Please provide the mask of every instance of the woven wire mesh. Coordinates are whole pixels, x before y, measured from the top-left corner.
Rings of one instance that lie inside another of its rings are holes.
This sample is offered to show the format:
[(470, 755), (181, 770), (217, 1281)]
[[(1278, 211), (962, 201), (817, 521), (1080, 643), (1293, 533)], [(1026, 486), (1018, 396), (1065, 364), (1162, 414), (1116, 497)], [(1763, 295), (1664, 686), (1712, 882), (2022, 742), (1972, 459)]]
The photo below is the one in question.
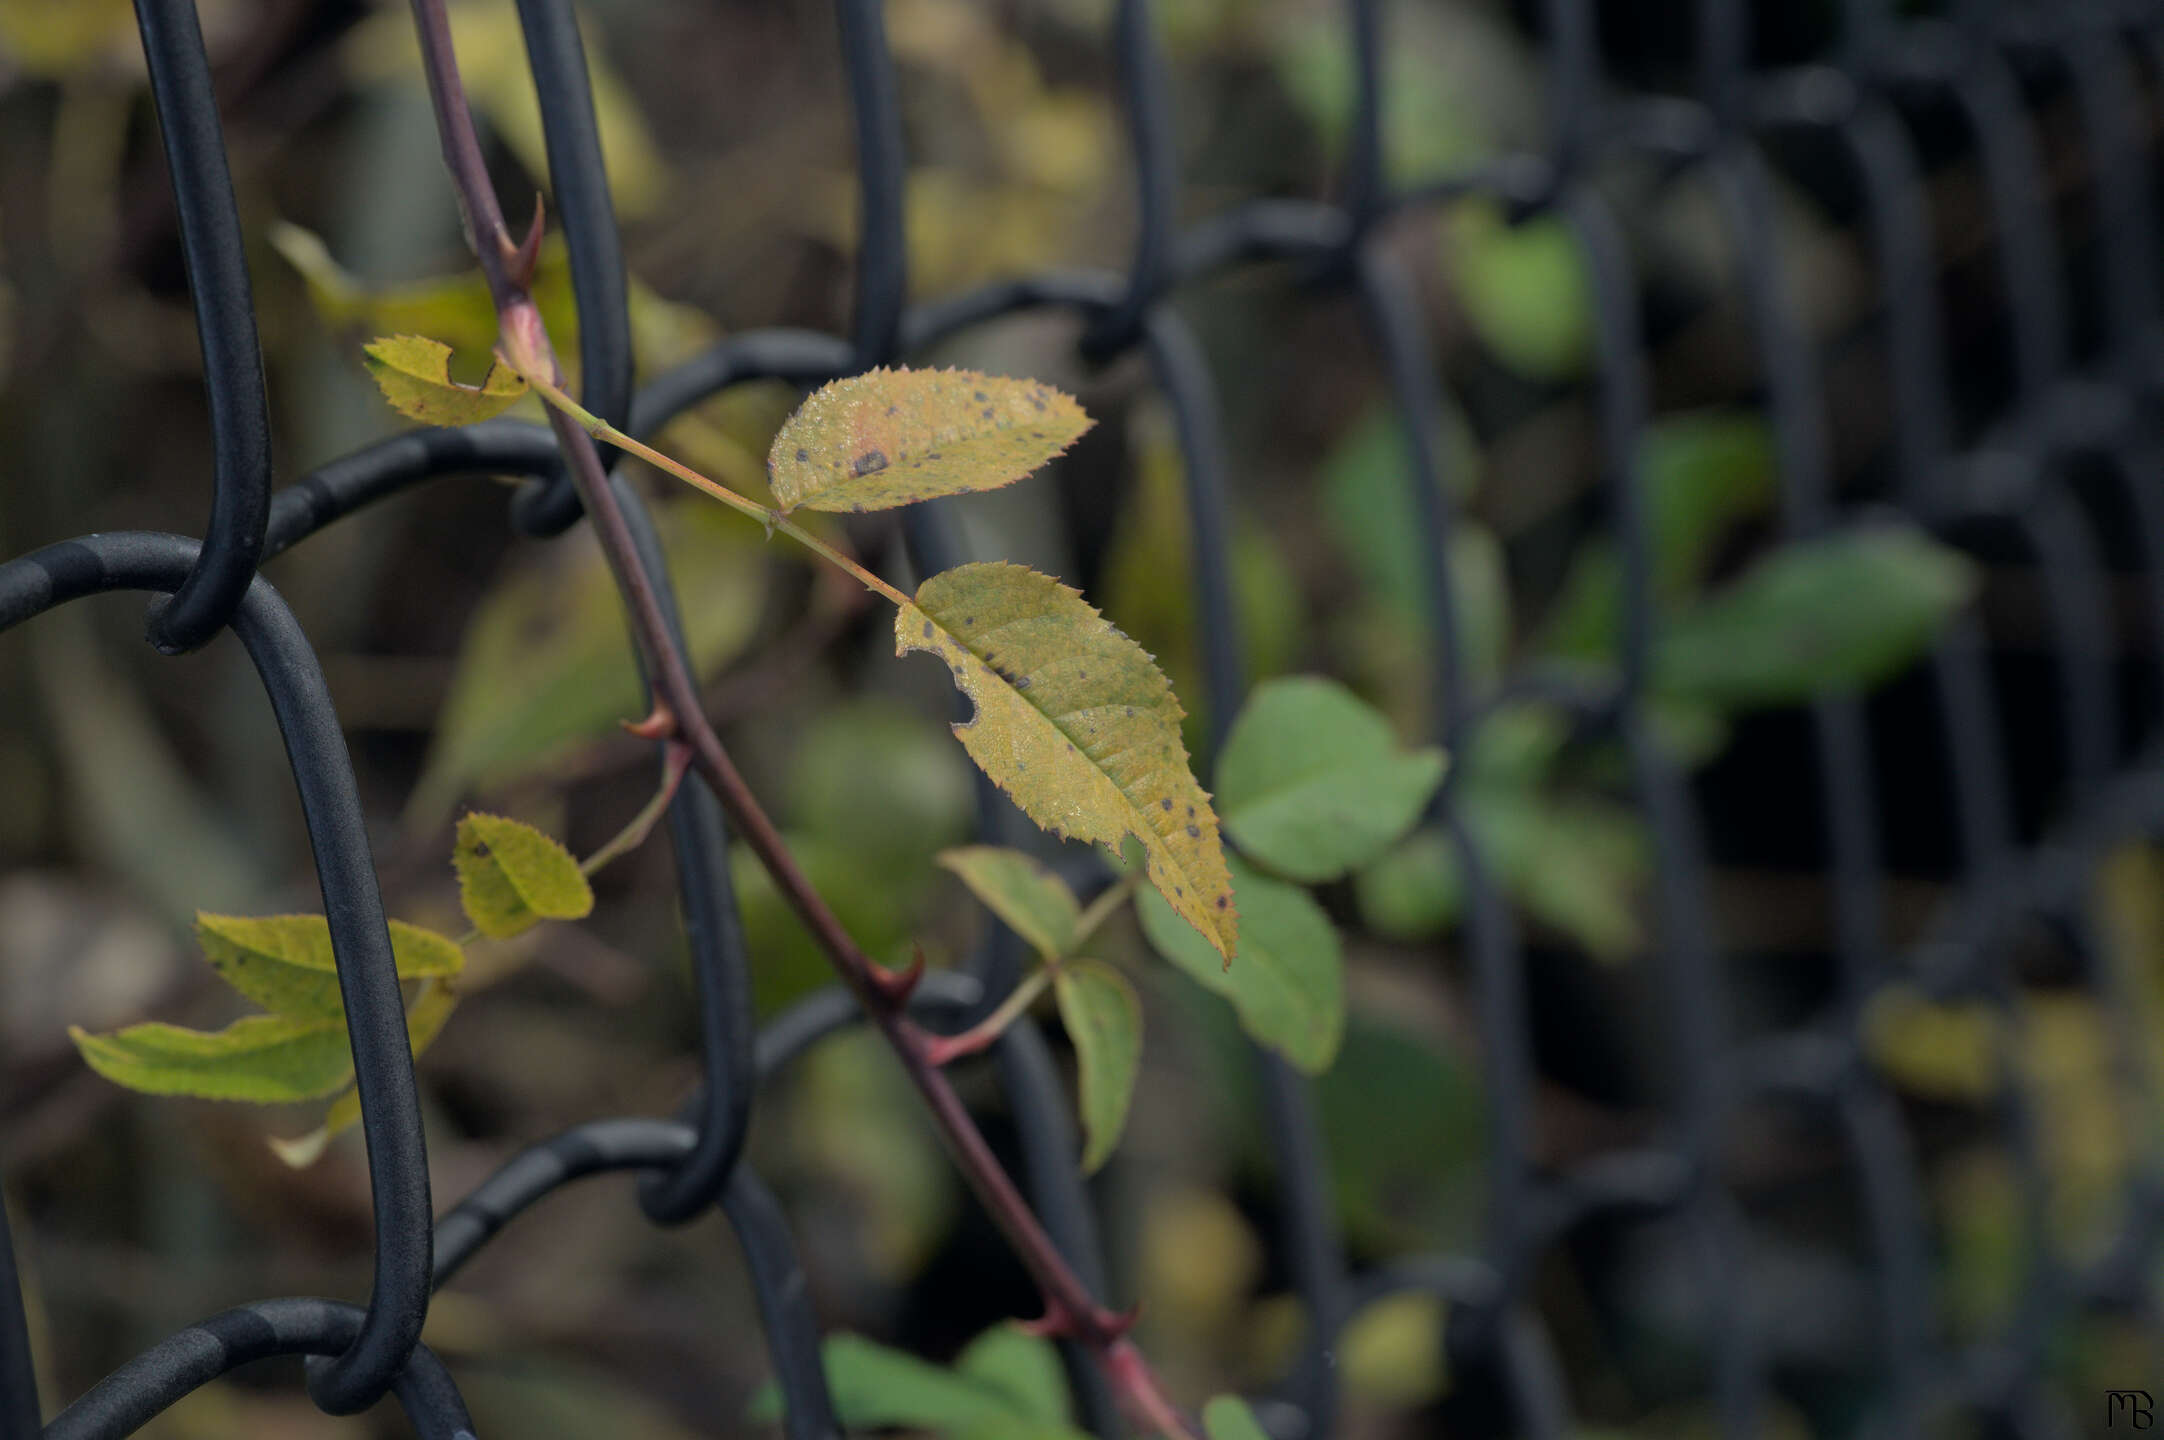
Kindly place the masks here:
[[(1835, 51), (1790, 71), (1752, 69), (1746, 5), (1699, 3), (1693, 97), (1622, 95), (1603, 83), (1591, 0), (1544, 0), (1538, 19), (1549, 61), (1547, 146), (1470, 172), (1394, 186), (1384, 142), (1386, 25), (1379, 0), (1349, 0), (1356, 101), (1335, 203), (1253, 200), (1184, 227), (1169, 83), (1148, 0), (1118, 0), (1112, 27), (1140, 220), (1127, 271), (1039, 273), (930, 303), (906, 304), (902, 128), (879, 0), (836, 0), (859, 167), (854, 333), (751, 331), (635, 385), (625, 277), (580, 37), (568, 0), (518, 0), (576, 292), (585, 405), (642, 435), (733, 384), (778, 379), (806, 386), (910, 358), (971, 327), (1034, 308), (1075, 312), (1090, 362), (1138, 351), (1177, 422), (1206, 710), (1219, 743), (1243, 691), (1229, 546), (1231, 485), (1209, 363), (1172, 302), (1183, 288), (1237, 267), (1268, 265), (1310, 294), (1354, 296), (1389, 384), (1419, 526), (1439, 742), (1461, 753), (1500, 707), (1533, 696), (1572, 712), (1581, 737), (1619, 740), (1653, 841), (1657, 938), (1647, 956), (1675, 1081), (1656, 1135), (1570, 1170), (1538, 1166), (1526, 955), (1510, 909), (1449, 785), (1434, 810), (1460, 856), (1486, 1104), (1486, 1233), (1477, 1253), (1409, 1257), (1354, 1274), (1326, 1190), (1326, 1145), (1308, 1081), (1257, 1050), (1282, 1219), (1277, 1240), (1308, 1322), (1295, 1363), (1257, 1409), (1280, 1440), (1334, 1433), (1337, 1337), (1372, 1303), (1408, 1289), (1447, 1297), (1456, 1425), (1468, 1434), (1570, 1435), (1574, 1397), (1531, 1293), (1544, 1255), (1598, 1218), (1678, 1226), (1701, 1323), (1697, 1383), (1730, 1438), (1766, 1433), (1780, 1317), (1750, 1293), (1750, 1220), (1723, 1178), (1722, 1151), (1742, 1112), (1771, 1099), (1817, 1115), (1839, 1137), (1870, 1257), (1873, 1374), (1855, 1433), (1905, 1437), (1966, 1416), (1994, 1435), (2069, 1435), (2092, 1405), (2048, 1383), (2052, 1327), (2082, 1309), (2128, 1317), (2155, 1343), (2154, 1237), (2164, 1202), (2152, 1068), (2131, 1025), (2113, 1037), (2135, 1151), (2118, 1239), (2087, 1266), (2064, 1261), (2050, 1242), (2035, 1107), (2019, 1065), (2002, 1053), (1996, 1105), (2026, 1196), (2021, 1297), (1987, 1344), (1952, 1342), (1933, 1311), (1936, 1236), (1904, 1111), (1868, 1057), (1861, 1027), (1872, 996), (1896, 980), (2018, 1013), (2013, 940), (2030, 920), (2061, 926), (2087, 986), (2119, 1017), (2132, 1007), (2081, 903), (2102, 852), (2164, 818), (2154, 680), (2117, 668), (2106, 549), (2134, 552), (2151, 665), (2164, 662), (2164, 512), (2156, 406), (2164, 365), (2155, 129), (2144, 93), (2164, 87), (2164, 18), (2152, 4), (1960, 5), (1942, 18), (1901, 18), (1885, 0), (1849, 0)], [(476, 472), (529, 476), (511, 510), (522, 532), (550, 536), (576, 523), (578, 503), (545, 430), (507, 421), (396, 437), (273, 490), (264, 389), (241, 234), (201, 32), (189, 0), (136, 0), (204, 353), (217, 466), (203, 540), (140, 531), (83, 535), (0, 564), (0, 628), (101, 591), (152, 591), (151, 638), (173, 654), (233, 629), (270, 695), (305, 812), (350, 1021), (374, 1202), (375, 1284), (366, 1306), (295, 1297), (245, 1304), (172, 1335), (42, 1422), (11, 1247), (0, 1243), (0, 1436), (120, 1436), (239, 1364), (304, 1354), (317, 1403), (350, 1414), (393, 1392), (422, 1435), (466, 1435), (472, 1426), (445, 1369), (418, 1340), (431, 1293), (527, 1207), (582, 1176), (636, 1170), (647, 1216), (666, 1225), (721, 1207), (742, 1244), (793, 1440), (838, 1434), (788, 1219), (741, 1157), (760, 1084), (856, 1014), (839, 989), (805, 1000), (756, 1032), (719, 806), (694, 780), (669, 811), (699, 1004), (703, 1086), (679, 1116), (591, 1122), (530, 1148), (435, 1219), (400, 997), (351, 761), (314, 652), (260, 565), (349, 513), (430, 477)], [(1834, 493), (1822, 352), (1787, 280), (1766, 145), (1802, 132), (1834, 147), (1854, 175), (1859, 229), (1878, 275), (1892, 394), (1893, 507), (1949, 537), (1988, 520), (2033, 562), (2046, 595), (2063, 801), (2041, 829), (2020, 820), (1982, 620), (1959, 618), (1924, 663), (1962, 872), (1920, 942), (1892, 943), (1871, 723), (1858, 694), (1822, 694), (1807, 709), (1821, 830), (1838, 982), (1815, 1021), (1742, 1041), (1728, 1019), (1694, 793), (1644, 702), (1658, 619), (1641, 461), (1651, 398), (1637, 266), (1604, 179), (1623, 160), (1707, 185), (1732, 249), (1778, 455), (1781, 532), (1798, 540), (1873, 520)], [(1623, 635), (1614, 683), (1578, 684), (1533, 671), (1475, 688), (1453, 602), (1442, 385), (1409, 278), (1382, 239), (1395, 216), (1477, 197), (1567, 223), (1591, 275), (1605, 515), (1624, 573)], [(2017, 395), (1970, 444), (1957, 440), (1919, 146), (1905, 109), (1931, 103), (1958, 115), (1980, 161), (2016, 360)], [(995, 1052), (1034, 1203), (1085, 1282), (1114, 1302), (1051, 1051), (1025, 1022)], [(2097, 356), (2075, 363), (2060, 276), (2067, 253), (2019, 75), (2043, 66), (2068, 76), (2094, 197), (2108, 332)], [(1000, 935), (965, 971), (933, 975), (918, 1001), (941, 1024), (978, 1012), (1017, 981), (1013, 936)], [(930, 574), (967, 558), (937, 506), (905, 517), (912, 568)], [(1100, 1435), (1122, 1427), (1087, 1357), (1066, 1354), (1081, 1417)], [(2111, 522), (2067, 480), (2077, 462), (2102, 467), (2117, 499)], [(666, 571), (639, 497), (615, 481), (656, 574)]]

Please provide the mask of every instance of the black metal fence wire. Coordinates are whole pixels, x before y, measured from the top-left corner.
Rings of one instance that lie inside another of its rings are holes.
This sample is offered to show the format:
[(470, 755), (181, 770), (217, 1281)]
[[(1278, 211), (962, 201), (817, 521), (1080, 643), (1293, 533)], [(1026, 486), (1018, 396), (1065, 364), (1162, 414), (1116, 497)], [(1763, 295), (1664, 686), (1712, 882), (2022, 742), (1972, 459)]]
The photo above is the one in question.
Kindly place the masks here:
[[(1463, 862), (1488, 1112), (1488, 1226), (1479, 1254), (1417, 1258), (1350, 1274), (1325, 1190), (1325, 1143), (1306, 1082), (1258, 1051), (1291, 1277), (1310, 1321), (1297, 1364), (1257, 1409), (1280, 1440), (1330, 1435), (1338, 1403), (1330, 1347), (1361, 1308), (1394, 1291), (1446, 1296), (1452, 1369), (1481, 1433), (1560, 1437), (1572, 1430), (1570, 1395), (1527, 1290), (1543, 1251), (1597, 1215), (1680, 1221), (1704, 1306), (1705, 1385), (1726, 1438), (1761, 1434), (1769, 1390), (1766, 1337), (1743, 1289), (1745, 1222), (1715, 1163), (1738, 1105), (1777, 1096), (1824, 1114), (1843, 1138), (1872, 1249), (1880, 1371), (1868, 1434), (1908, 1437), (1962, 1415), (2000, 1436), (2070, 1435), (2072, 1414), (2044, 1380), (2053, 1322), (2078, 1308), (2125, 1315), (2162, 1340), (2152, 1274), (2164, 1204), (2157, 1087), (2133, 1033), (2115, 1037), (2138, 1142), (2121, 1235), (2086, 1271), (2057, 1260), (2044, 1234), (2042, 1166), (2025, 1082), (2003, 1052), (1998, 1104), (2025, 1195), (2025, 1284), (2003, 1332), (1981, 1345), (1948, 1342), (1932, 1315), (1930, 1229), (1910, 1137), (1859, 1036), (1865, 1002), (1894, 976), (1920, 976), (1934, 996), (1982, 996), (2014, 1017), (2010, 936), (2027, 917), (2068, 925), (2110, 1012), (2126, 984), (2082, 926), (2079, 897), (2103, 848), (2164, 823), (2164, 736), (2122, 734), (2103, 540), (2066, 480), (2077, 460), (2106, 467), (2135, 526), (2153, 660), (2164, 665), (2164, 443), (2152, 408), (2164, 383), (2156, 158), (2141, 92), (2164, 84), (2164, 10), (2143, 0), (2024, 5), (1958, 0), (1943, 18), (1901, 18), (1890, 0), (1844, 0), (1837, 53), (1783, 74), (1750, 69), (1744, 0), (1696, 0), (1696, 98), (1625, 96), (1603, 86), (1592, 0), (1543, 0), (1551, 122), (1546, 150), (1399, 189), (1386, 181), (1380, 0), (1347, 0), (1357, 101), (1337, 204), (1253, 200), (1182, 230), (1168, 83), (1147, 0), (1118, 0), (1113, 31), (1141, 217), (1128, 273), (1049, 272), (906, 306), (902, 138), (879, 0), (835, 0), (859, 156), (861, 220), (854, 335), (751, 331), (635, 388), (625, 280), (579, 33), (568, 0), (518, 0), (576, 292), (586, 405), (642, 434), (730, 385), (763, 378), (809, 385), (909, 357), (972, 325), (1037, 307), (1077, 312), (1088, 360), (1139, 349), (1176, 419), (1190, 514), (1204, 700), (1219, 742), (1243, 688), (1228, 577), (1228, 482), (1210, 369), (1169, 299), (1181, 286), (1236, 266), (1288, 261), (1302, 284), (1357, 296), (1394, 396), (1424, 549), (1439, 741), (1460, 752), (1499, 704), (1538, 693), (1623, 745), (1656, 850), (1657, 984), (1678, 1082), (1658, 1140), (1557, 1174), (1535, 1169), (1525, 970), (1511, 915), (1447, 787), (1435, 807)], [(1957, 621), (1927, 662), (1954, 805), (1963, 879), (1924, 942), (1899, 955), (1888, 941), (1870, 736), (1858, 695), (1824, 694), (1810, 708), (1840, 984), (1817, 1022), (1744, 1047), (1728, 1037), (1692, 796), (1641, 704), (1655, 623), (1644, 500), (1634, 466), (1650, 400), (1634, 263), (1597, 175), (1620, 156), (1709, 182), (1735, 253), (1776, 440), (1784, 534), (1802, 538), (1857, 522), (1832, 496), (1820, 357), (1784, 283), (1763, 142), (1799, 130), (1836, 144), (1852, 171), (1884, 303), (1900, 508), (1944, 534), (1986, 517), (2017, 534), (2045, 584), (2068, 800), (2040, 841), (2020, 843), (1981, 623)], [(435, 1221), (397, 982), (349, 756), (313, 650), (259, 565), (347, 514), (416, 482), (462, 472), (524, 475), (512, 522), (534, 536), (561, 533), (579, 513), (546, 431), (509, 421), (398, 436), (272, 491), (264, 385), (241, 237), (201, 33), (189, 0), (136, 0), (201, 336), (216, 469), (203, 540), (140, 531), (84, 535), (0, 564), (0, 629), (96, 592), (150, 591), (152, 643), (177, 654), (231, 627), (254, 661), (281, 728), (311, 837), (351, 1031), (374, 1200), (375, 1284), (367, 1305), (280, 1298), (229, 1309), (158, 1343), (42, 1424), (11, 1245), (0, 1242), (0, 1439), (118, 1437), (236, 1365), (303, 1354), (318, 1404), (348, 1414), (393, 1393), (424, 1437), (470, 1436), (472, 1425), (443, 1367), (418, 1340), (431, 1292), (530, 1204), (584, 1175), (636, 1170), (647, 1215), (669, 1225), (721, 1206), (745, 1251), (792, 1440), (838, 1435), (786, 1217), (739, 1157), (760, 1082), (855, 1015), (840, 990), (814, 995), (755, 1034), (720, 809), (694, 779), (670, 811), (698, 991), (704, 1085), (678, 1118), (590, 1122), (528, 1149)], [(1613, 686), (1578, 690), (1531, 673), (1473, 693), (1444, 562), (1452, 526), (1437, 370), (1408, 283), (1377, 238), (1394, 214), (1478, 196), (1567, 222), (1593, 277), (1606, 512), (1625, 567), (1623, 661)], [(1974, 446), (1956, 444), (1917, 142), (1902, 105), (1950, 106), (1979, 155), (2015, 342), (2019, 394)], [(2097, 208), (2109, 315), (2102, 357), (2074, 365), (2053, 203), (2017, 66), (2058, 66), (2069, 79)], [(1036, 1205), (1085, 1280), (1108, 1291), (1060, 1085), (1044, 1040), (1024, 1022), (995, 1051)], [(966, 972), (934, 976), (919, 999), (933, 1019), (956, 1023), (1014, 983), (1013, 937), (1000, 934)], [(928, 574), (963, 558), (935, 507), (905, 517), (913, 568)], [(1121, 1425), (1089, 1364), (1067, 1355), (1085, 1424), (1108, 1437)], [(621, 487), (655, 574), (665, 574), (644, 509)]]

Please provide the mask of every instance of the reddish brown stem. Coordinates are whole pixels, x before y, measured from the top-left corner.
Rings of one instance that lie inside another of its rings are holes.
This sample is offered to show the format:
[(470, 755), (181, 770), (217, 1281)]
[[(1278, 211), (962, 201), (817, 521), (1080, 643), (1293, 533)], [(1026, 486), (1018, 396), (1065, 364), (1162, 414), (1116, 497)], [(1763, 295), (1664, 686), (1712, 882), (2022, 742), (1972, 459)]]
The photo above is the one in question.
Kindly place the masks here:
[[(956, 1164), (1042, 1291), (1046, 1332), (1077, 1340), (1097, 1353), (1108, 1378), (1136, 1417), (1178, 1440), (1193, 1440), (1191, 1427), (1165, 1397), (1153, 1372), (1124, 1334), (1132, 1320), (1098, 1303), (1058, 1250), (953, 1089), (927, 1055), (928, 1036), (904, 1011), (914, 974), (887, 971), (863, 953), (810, 883), (710, 727), (684, 658), (669, 640), (669, 629), (592, 438), (581, 426), (551, 405), (549, 421), (626, 605), (655, 690), (656, 706), (674, 716), (678, 741), (690, 748), (696, 769), (897, 1056), (921, 1094)], [(495, 300), (505, 355), (521, 372), (563, 384), (563, 376), (538, 309), (524, 283), (523, 246), (511, 237), (490, 184), (458, 69), (443, 0), (413, 0), (423, 58), (446, 163), (455, 182), (468, 235)]]

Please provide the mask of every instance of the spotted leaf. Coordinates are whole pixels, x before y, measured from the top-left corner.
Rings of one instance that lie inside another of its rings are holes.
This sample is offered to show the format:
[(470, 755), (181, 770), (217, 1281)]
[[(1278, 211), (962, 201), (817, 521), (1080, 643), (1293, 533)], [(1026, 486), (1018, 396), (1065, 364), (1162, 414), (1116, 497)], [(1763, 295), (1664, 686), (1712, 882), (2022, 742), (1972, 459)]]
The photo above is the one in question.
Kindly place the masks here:
[(592, 912), (593, 893), (576, 860), (555, 840), (530, 826), (508, 818), (476, 812), (464, 816), (458, 824), (454, 855), (462, 905), (474, 926), (491, 939), (515, 936), (542, 919), (579, 919)]
[(769, 455), (770, 483), (783, 508), (843, 512), (882, 510), (941, 496), (999, 488), (1032, 472), (1072, 444), (1092, 423), (1072, 397), (1042, 383), (956, 370), (882, 369), (831, 383), (812, 394), (778, 432)]
[(952, 727), (971, 757), (1037, 824), (1059, 836), (1098, 843), (1116, 852), (1131, 835), (1143, 848), (1148, 878), (1172, 909), (1228, 963), (1236, 948), (1237, 914), (1215, 813), (1192, 773), (1179, 729), (1184, 710), (1150, 655), (1067, 586), (1019, 565), (992, 563), (961, 566), (928, 579), (896, 616), (897, 653), (931, 651), (947, 664), (955, 682), (977, 705), (971, 720)]

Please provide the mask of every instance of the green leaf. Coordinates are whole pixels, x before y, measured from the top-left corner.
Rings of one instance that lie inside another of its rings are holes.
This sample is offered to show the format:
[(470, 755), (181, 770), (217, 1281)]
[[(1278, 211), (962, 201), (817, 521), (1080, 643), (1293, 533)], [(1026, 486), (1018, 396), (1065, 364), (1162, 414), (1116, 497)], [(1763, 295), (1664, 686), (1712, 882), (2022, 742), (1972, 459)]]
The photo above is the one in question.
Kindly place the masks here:
[(1127, 977), (1100, 960), (1072, 959), (1062, 962), (1054, 972), (1054, 988), (1062, 1020), (1077, 1056), (1079, 1105), (1085, 1133), (1084, 1172), (1095, 1172), (1110, 1156), (1122, 1135), (1139, 1073), (1143, 1030), (1142, 1005)]
[[(547, 765), (578, 745), (644, 712), (639, 681), (615, 587), (597, 547), (587, 545), (573, 551), (531, 555), (491, 588), (468, 622), (425, 770), (408, 804), (406, 823), (419, 830), (442, 823), (468, 787), (487, 791)], [(697, 501), (677, 501), (656, 506), (656, 521), (680, 602), (695, 670), (704, 678), (742, 650), (757, 630), (765, 569), (757, 535), (722, 507)]]
[[(848, 1429), (910, 1428), (985, 1440), (1003, 1436), (1018, 1440), (1084, 1440), (1070, 1425), (1017, 1406), (1011, 1378), (998, 1383), (956, 1373), (853, 1334), (830, 1335), (821, 1351), (837, 1419)], [(770, 1422), (781, 1415), (779, 1388), (768, 1386), (753, 1399), (749, 1417)], [(1047, 1355), (1051, 1345), (1039, 1341)]]
[(1507, 892), (1531, 914), (1573, 938), (1598, 960), (1621, 961), (1645, 942), (1636, 898), (1648, 871), (1643, 825), (1630, 810), (1590, 797), (1497, 788), (1468, 788), (1464, 808), (1465, 819)]
[(1409, 942), (1429, 939), (1447, 932), (1462, 910), (1463, 891), (1453, 845), (1439, 827), (1418, 829), (1355, 876), (1355, 897), (1363, 925), (1374, 934), (1390, 940)]
[(1231, 1395), (1219, 1395), (1205, 1405), (1202, 1418), (1208, 1440), (1269, 1440), (1269, 1436), (1257, 1420), (1245, 1400)]
[(1337, 683), (1317, 677), (1295, 677), (1268, 682), (1256, 689), (1229, 736), (1217, 767), (1218, 799), (1226, 830), (1246, 854), (1283, 876), (1311, 883), (1332, 880), (1376, 858), (1415, 822), (1441, 782), (1445, 761), (1440, 750), (1401, 751), (1388, 720)]
[(92, 1034), (73, 1026), (68, 1033), (91, 1068), (110, 1081), (146, 1093), (265, 1103), (295, 1102), (330, 1095), (349, 1081), (352, 1071), (349, 1041), (342, 1023), (274, 1015), (246, 1016), (219, 1032), (204, 1032), (156, 1022), (130, 1026), (109, 1034)]
[[(1515, 786), (1467, 784), (1462, 799), (1463, 818), (1502, 889), (1530, 914), (1574, 939), (1598, 960), (1621, 961), (1645, 942), (1637, 898), (1649, 868), (1643, 824), (1628, 810), (1586, 795), (1558, 795)], [(1456, 850), (1440, 831), (1424, 828), (1357, 876), (1355, 893), (1364, 924), (1379, 935), (1402, 942), (1426, 939), (1443, 933), (1458, 920), (1465, 895)]]
[(1486, 1195), (1479, 1181), (1487, 1121), (1481, 1079), (1464, 1046), (1447, 1041), (1417, 1014), (1355, 1014), (1349, 1015), (1345, 1040), (1331, 1070), (1316, 1081), (1313, 1094), (1319, 1121), (1330, 1140), (1329, 1155), (1335, 1210), (1342, 1218), (1349, 1246), (1386, 1254), (1476, 1245)]
[[(1710, 410), (1666, 419), (1648, 430), (1640, 455), (1639, 473), (1646, 498), (1646, 523), (1652, 547), (1652, 591), (1666, 613), (1697, 593), (1720, 545), (1738, 521), (1763, 511), (1775, 494), (1775, 460), (1769, 428), (1761, 416), (1743, 412)], [(1546, 648), (1553, 654), (1585, 658), (1613, 657), (1619, 637), (1623, 573), (1614, 543), (1597, 538), (1580, 545), (1547, 625)]]
[(1144, 891), (1138, 897), (1138, 914), (1147, 938), (1158, 953), (1205, 987), (1231, 1000), (1247, 1032), (1311, 1075), (1327, 1071), (1337, 1052), (1345, 1025), (1344, 973), (1339, 939), (1327, 916), (1302, 889), (1253, 871), (1235, 857), (1228, 862), (1242, 917), (1238, 948), (1228, 965), (1175, 913), (1160, 894)]
[(435, 426), (459, 426), (485, 420), (505, 410), (527, 392), (525, 377), (493, 360), (479, 387), (460, 384), (450, 376), (451, 348), (439, 341), (412, 335), (379, 337), (364, 346), (364, 362), (390, 404), (406, 417)]
[[(1392, 31), (1392, 43), (1384, 48), (1384, 149), (1392, 182), (1408, 185), (1465, 167), (1492, 148), (1482, 129), (1483, 110), (1467, 86), (1442, 81), (1436, 68), (1470, 47), (1451, 44), (1464, 38), (1465, 23), (1450, 24), (1457, 16), (1409, 9)], [(1357, 81), (1347, 28), (1311, 11), (1287, 11), (1288, 21), (1272, 26), (1270, 56), (1280, 84), (1318, 132), (1326, 154), (1341, 153), (1354, 116)]]
[(897, 655), (920, 649), (937, 654), (977, 706), (973, 718), (952, 728), (974, 761), (1038, 824), (1060, 837), (1099, 843), (1115, 853), (1130, 834), (1144, 847), (1149, 878), (1177, 914), (1223, 956), (1234, 953), (1238, 921), (1214, 812), (1191, 772), (1180, 732), (1181, 706), (1147, 652), (1107, 622), (1072, 589), (1022, 566), (994, 563), (965, 565), (930, 578), (896, 615)]
[(1785, 546), (1763, 559), (1741, 578), (1667, 624), (1654, 653), (1654, 682), (1665, 693), (1731, 706), (1796, 704), (1820, 692), (1868, 688), (1898, 672), (1925, 650), (1948, 618), (1976, 592), (1975, 567), (1955, 551), (1910, 528), (1848, 532)]
[[(361, 1116), (357, 1089), (349, 1088), (331, 1102), (322, 1125), (307, 1134), (295, 1138), (266, 1137), (271, 1150), (290, 1168), (303, 1169), (313, 1165), (334, 1137), (359, 1123)], [(407, 1010), (406, 1019), (410, 1051), (416, 1059), (435, 1041), (458, 1002), (458, 993), (446, 982), (432, 982), (424, 984)]]
[(966, 1346), (955, 1362), (956, 1373), (1006, 1398), (1017, 1414), (1056, 1425), (1070, 1424), (1074, 1415), (1066, 1374), (1055, 1345), (1011, 1322), (987, 1328)]
[(459, 879), (461, 904), (475, 927), (490, 938), (505, 938), (519, 934), (542, 919), (581, 919), (592, 911), (593, 893), (577, 862), (561, 844), (529, 825), (501, 816), (470, 812), (459, 821), (453, 859)]
[[(1376, 406), (1347, 432), (1324, 462), (1320, 477), (1320, 518), (1359, 582), (1399, 619), (1427, 632), (1430, 608), (1426, 588), (1426, 545), (1414, 492), (1410, 489), (1407, 439), (1394, 410)], [(1501, 547), (1491, 530), (1460, 517), (1447, 548), (1447, 571), (1469, 679), (1491, 678), (1500, 664), (1510, 629), (1509, 591)], [(1448, 413), (1441, 439), (1439, 484), (1462, 497), (1476, 482), (1481, 461), (1462, 418)]]
[(1065, 450), (1093, 424), (1072, 397), (1039, 382), (988, 376), (969, 370), (880, 369), (832, 382), (810, 395), (776, 434), (769, 455), (770, 483), (784, 513), (803, 507), (832, 513), (882, 510), (936, 497), (998, 488), (1023, 478)]
[(992, 846), (970, 846), (947, 850), (939, 856), (939, 863), (957, 876), (997, 916), (1048, 959), (1066, 954), (1074, 942), (1074, 932), (1082, 910), (1069, 886), (1035, 858), (1015, 850)]
[(1452, 208), (1447, 253), (1454, 297), (1484, 344), (1511, 370), (1536, 380), (1560, 382), (1581, 373), (1591, 352), (1593, 314), (1590, 279), (1574, 235), (1564, 221), (1544, 214), (1510, 226), (1495, 202), (1472, 202)]
[[(300, 1019), (343, 1022), (344, 1014), (327, 920), (322, 915), (234, 916), (197, 913), (196, 936), (211, 967), (234, 989), (273, 1013)], [(388, 926), (399, 976), (406, 981), (456, 976), (463, 969), (464, 953), (451, 938), (393, 919)]]

